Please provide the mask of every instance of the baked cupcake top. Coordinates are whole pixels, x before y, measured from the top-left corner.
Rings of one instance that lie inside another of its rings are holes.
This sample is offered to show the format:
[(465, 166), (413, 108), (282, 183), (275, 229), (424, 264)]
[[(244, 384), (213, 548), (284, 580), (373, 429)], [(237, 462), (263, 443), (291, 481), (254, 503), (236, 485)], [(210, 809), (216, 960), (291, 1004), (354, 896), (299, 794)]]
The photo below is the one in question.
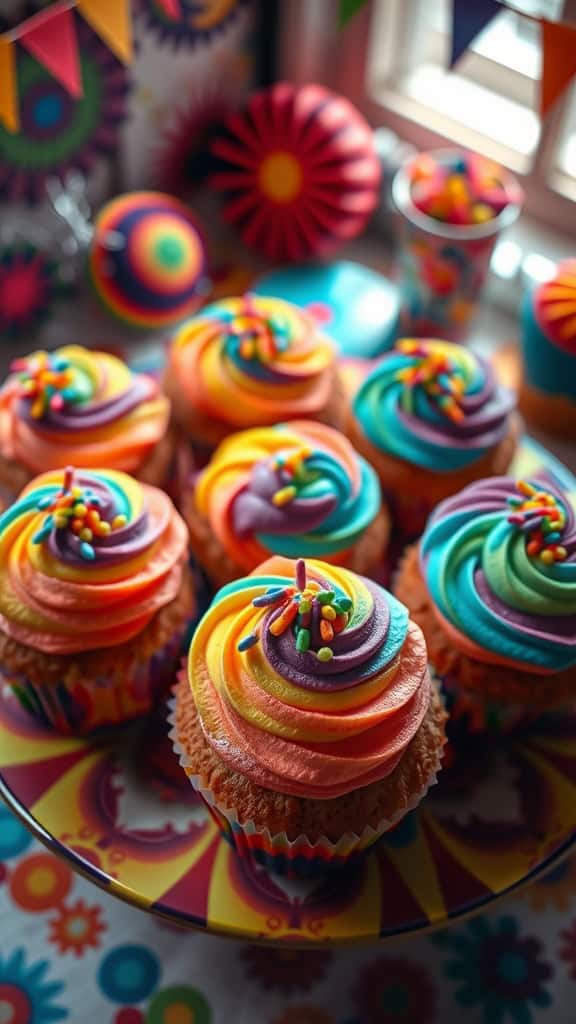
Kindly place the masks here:
[(439, 505), (430, 518), (420, 546), (421, 569), (438, 618), (451, 643), (469, 657), (482, 662), (511, 666), (531, 672), (555, 673), (576, 665), (576, 480), (570, 493), (545, 476), (517, 482), (510, 477), (494, 477), (472, 484)]
[(215, 534), (234, 562), (249, 572), (271, 553), (287, 556), (327, 557), (344, 553), (354, 545), (377, 515), (381, 506), (380, 486), (375, 472), (339, 431), (313, 421), (293, 421), (273, 427), (262, 427), (232, 435), (220, 445), (208, 466), (199, 477), (195, 496), (198, 510), (208, 520)]
[(70, 470), (52, 471), (36, 477), (0, 517), (0, 629), (18, 642), (50, 654), (64, 654), (116, 646), (140, 633), (159, 609), (171, 602), (178, 592), (187, 555), (187, 529), (165, 492), (139, 483), (123, 473), (107, 470)]
[(474, 463), (502, 441), (510, 429), (509, 417), (515, 407), (515, 399), (512, 393), (499, 385), (489, 364), (470, 350), (459, 345), (439, 340), (422, 340), (402, 339), (389, 353), (385, 354), (360, 387), (353, 402), (353, 409), (365, 435), (377, 448), (390, 455), (437, 473), (457, 471)]
[(136, 472), (166, 431), (170, 411), (168, 399), (161, 394), (158, 382), (148, 375), (133, 373), (118, 357), (72, 344), (49, 353), (40, 351), (13, 362), (12, 372), (0, 392), (0, 449), (5, 456), (15, 459), (34, 472), (40, 472), (48, 466), (61, 469), (71, 462), (82, 467), (105, 466), (127, 472)]
[(274, 423), (290, 417), (316, 415), (325, 407), (331, 394), (336, 356), (332, 343), (319, 331), (311, 318), (300, 309), (280, 299), (247, 295), (214, 302), (182, 327), (175, 338), (170, 355), (171, 371), (192, 407), (206, 415), (238, 429)]
[(316, 561), (291, 561), (275, 556), (264, 563), (251, 575), (221, 589), (197, 629), (190, 650), (188, 674), (202, 728), (209, 744), (227, 765), (263, 787), (294, 796), (325, 799), (334, 798), (385, 777), (393, 771), (419, 727), (429, 706), (431, 688), (425, 643), (419, 627), (409, 621), (407, 609), (378, 585), (349, 571)]
[(576, 259), (569, 259), (558, 264), (554, 277), (536, 288), (533, 295), (534, 309), (537, 322), (548, 339), (570, 354), (576, 357)]

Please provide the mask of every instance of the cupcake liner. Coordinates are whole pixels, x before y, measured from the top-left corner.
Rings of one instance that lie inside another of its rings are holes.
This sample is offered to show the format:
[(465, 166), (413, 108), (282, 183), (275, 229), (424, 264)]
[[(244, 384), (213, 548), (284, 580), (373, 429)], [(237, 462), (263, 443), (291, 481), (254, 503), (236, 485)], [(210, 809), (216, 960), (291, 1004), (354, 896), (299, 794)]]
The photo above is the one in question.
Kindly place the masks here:
[(116, 727), (149, 712), (173, 682), (181, 654), (192, 627), (189, 621), (172, 636), (166, 644), (144, 660), (138, 661), (132, 656), (123, 658), (120, 650), (114, 664), (114, 676), (87, 678), (81, 674), (81, 656), (78, 662), (79, 671), (70, 672), (68, 677), (56, 683), (44, 684), (35, 683), (24, 674), (0, 671), (0, 681), (8, 685), (24, 709), (45, 725), (63, 734), (84, 735)]
[(275, 873), (301, 877), (321, 874), (349, 866), (356, 862), (363, 853), (400, 822), (403, 817), (417, 806), (436, 781), (444, 750), (439, 749), (436, 766), (422, 789), (411, 797), (407, 805), (390, 818), (381, 820), (376, 827), (366, 826), (361, 833), (346, 832), (335, 842), (324, 836), (312, 841), (303, 833), (294, 840), (289, 840), (285, 832), (272, 834), (269, 829), (257, 826), (254, 821), (240, 822), (238, 812), (235, 808), (222, 806), (203, 779), (193, 772), (188, 755), (179, 742), (176, 734), (175, 713), (176, 700), (172, 698), (169, 702), (168, 722), (171, 728), (169, 734), (176, 755), (193, 788), (203, 801), (208, 811), (224, 836), (240, 856), (249, 857)]

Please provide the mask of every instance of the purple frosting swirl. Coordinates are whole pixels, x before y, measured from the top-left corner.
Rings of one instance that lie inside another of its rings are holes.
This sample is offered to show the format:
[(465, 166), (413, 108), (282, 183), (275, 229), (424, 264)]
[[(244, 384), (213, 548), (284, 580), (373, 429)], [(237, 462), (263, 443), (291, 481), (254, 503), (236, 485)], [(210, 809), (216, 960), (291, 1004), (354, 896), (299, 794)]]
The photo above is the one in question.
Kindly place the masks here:
[[(45, 541), (51, 554), (62, 562), (79, 567), (94, 564), (101, 568), (118, 564), (136, 557), (152, 546), (162, 536), (167, 522), (158, 517), (152, 518), (145, 506), (140, 514), (134, 516), (130, 497), (122, 488), (119, 482), (103, 474), (85, 471), (76, 473), (73, 484), (96, 498), (101, 519), (111, 523), (117, 515), (126, 515), (127, 525), (114, 529), (106, 536), (94, 537), (92, 543), (96, 553), (95, 563), (88, 563), (81, 553), (81, 539), (70, 529), (52, 529)], [(59, 491), (55, 488), (55, 496)]]
[[(289, 682), (303, 689), (331, 691), (345, 689), (362, 683), (380, 673), (391, 663), (400, 651), (406, 639), (408, 623), (408, 610), (388, 593), (371, 581), (362, 577), (354, 577), (353, 612), (345, 629), (330, 641), (333, 652), (332, 660), (325, 662), (319, 660), (316, 651), (324, 646), (319, 630), (319, 610), (317, 605), (313, 607), (313, 617), (311, 627), (311, 650), (304, 652), (297, 651), (293, 630), (289, 629), (277, 638), (269, 632), (269, 626), (276, 613), (275, 608), (266, 613), (262, 625), (262, 643), (264, 655), (275, 672)], [(336, 590), (336, 596), (341, 593), (332, 580), (315, 577), (325, 590)]]
[(279, 507), (272, 502), (273, 495), (291, 482), (291, 478), (286, 476), (281, 469), (274, 466), (274, 459), (258, 463), (253, 468), (248, 486), (237, 496), (232, 509), (232, 519), (235, 530), (240, 537), (249, 536), (255, 533), (267, 533), (281, 535), (290, 535), (294, 533), (308, 533), (320, 527), (337, 506), (337, 494), (327, 493), (320, 497), (302, 499), (297, 496), (287, 505)]

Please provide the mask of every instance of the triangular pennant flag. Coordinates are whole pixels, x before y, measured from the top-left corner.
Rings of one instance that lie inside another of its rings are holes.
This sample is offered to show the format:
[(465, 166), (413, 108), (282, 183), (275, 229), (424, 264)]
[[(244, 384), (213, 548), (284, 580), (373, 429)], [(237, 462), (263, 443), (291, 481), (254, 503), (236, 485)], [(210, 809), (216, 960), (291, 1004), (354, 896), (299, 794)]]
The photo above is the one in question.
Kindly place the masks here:
[(340, 0), (339, 21), (339, 25), (342, 29), (353, 17), (367, 2), (367, 0)]
[(78, 6), (80, 11), (92, 28), (123, 63), (129, 64), (133, 56), (132, 30), (130, 12), (130, 0), (78, 0)]
[(542, 67), (540, 97), (540, 114), (543, 119), (549, 110), (564, 90), (576, 72), (576, 27), (554, 23), (541, 19), (542, 33)]
[(495, 16), (502, 11), (502, 5), (496, 0), (453, 0), (451, 52), (449, 65), (451, 69), (474, 40)]
[(35, 15), (19, 26), (17, 37), (22, 46), (74, 97), (79, 98), (83, 94), (74, 17), (69, 2), (52, 5), (52, 7)]
[(16, 81), (15, 53), (13, 43), (8, 39), (0, 36), (0, 120), (9, 132), (18, 132), (19, 125), (18, 102), (17, 96)]

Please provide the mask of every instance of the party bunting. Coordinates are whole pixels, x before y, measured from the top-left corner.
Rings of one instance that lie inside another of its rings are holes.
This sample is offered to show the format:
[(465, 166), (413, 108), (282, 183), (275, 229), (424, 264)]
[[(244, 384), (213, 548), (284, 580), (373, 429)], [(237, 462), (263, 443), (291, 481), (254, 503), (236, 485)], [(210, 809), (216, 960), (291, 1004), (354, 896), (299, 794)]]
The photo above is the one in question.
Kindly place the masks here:
[(451, 52), (449, 65), (451, 69), (475, 39), (497, 14), (503, 10), (501, 4), (495, 0), (453, 0)]
[(130, 13), (130, 0), (78, 0), (78, 9), (94, 30), (112, 51), (123, 63), (128, 64), (132, 61), (133, 48)]
[[(39, 12), (0, 36), (0, 124), (11, 133), (18, 132), (19, 123), (16, 64), (17, 44), (25, 49), (76, 99), (83, 95), (81, 68), (75, 22), (76, 11), (82, 15), (96, 33), (122, 63), (130, 64), (133, 57), (133, 47), (130, 12), (130, 0), (59, 0), (48, 8)], [(169, 1), (178, 5), (178, 0)]]
[(76, 34), (72, 11), (67, 3), (57, 4), (29, 19), (26, 30), (19, 35), (19, 43), (74, 97), (80, 97), (83, 91), (82, 87)]
[(13, 44), (10, 40), (0, 37), (0, 122), (11, 132), (16, 132), (19, 127), (19, 119), (17, 101), (15, 60)]
[(576, 74), (576, 26), (557, 24), (541, 19), (542, 33), (542, 71), (540, 95), (540, 114), (543, 119)]

